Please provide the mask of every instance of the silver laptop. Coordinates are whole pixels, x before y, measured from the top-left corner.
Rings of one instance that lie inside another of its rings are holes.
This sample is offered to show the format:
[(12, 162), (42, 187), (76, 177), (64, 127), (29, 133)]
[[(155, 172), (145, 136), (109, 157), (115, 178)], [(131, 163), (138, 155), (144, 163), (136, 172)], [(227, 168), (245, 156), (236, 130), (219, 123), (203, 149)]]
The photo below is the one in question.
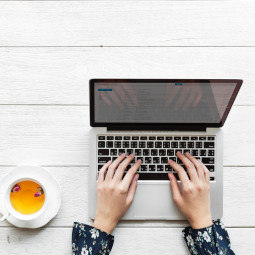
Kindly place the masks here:
[[(147, 79), (91, 79), (90, 84), (90, 122), (91, 126), (90, 143), (90, 217), (94, 218), (96, 210), (96, 189), (98, 172), (107, 161), (115, 159), (124, 152), (128, 155), (134, 152), (136, 160), (141, 158), (143, 163), (139, 169), (139, 177), (137, 189), (134, 200), (130, 208), (122, 219), (135, 220), (157, 219), (180, 220), (184, 218), (173, 202), (167, 173), (171, 172), (178, 177), (174, 170), (168, 164), (168, 158), (182, 164), (176, 157), (176, 151), (184, 152), (188, 151), (194, 156), (202, 161), (210, 171), (211, 201), (212, 215), (214, 219), (223, 217), (223, 135), (221, 129), (224, 123), (242, 84), (242, 80), (231, 80), (227, 79), (221, 80), (211, 80)], [(178, 180), (180, 188), (182, 184)]]

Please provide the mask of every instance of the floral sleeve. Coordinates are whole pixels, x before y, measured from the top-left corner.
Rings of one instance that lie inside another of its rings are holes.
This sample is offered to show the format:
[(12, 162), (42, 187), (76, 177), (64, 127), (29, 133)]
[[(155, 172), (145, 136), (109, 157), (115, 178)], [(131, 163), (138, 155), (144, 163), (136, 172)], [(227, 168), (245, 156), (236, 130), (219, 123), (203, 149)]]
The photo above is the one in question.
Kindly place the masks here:
[(230, 247), (230, 240), (227, 232), (224, 227), (224, 226), (220, 220), (218, 220), (213, 222), (213, 225), (209, 227), (201, 229), (193, 229), (190, 227), (185, 228), (183, 231), (183, 236), (185, 240), (189, 250), (192, 255), (202, 254), (203, 255), (234, 255), (234, 253)]
[(110, 254), (114, 241), (114, 237), (111, 235), (98, 229), (85, 224), (75, 222), (73, 226), (72, 241), (72, 255), (106, 255)]

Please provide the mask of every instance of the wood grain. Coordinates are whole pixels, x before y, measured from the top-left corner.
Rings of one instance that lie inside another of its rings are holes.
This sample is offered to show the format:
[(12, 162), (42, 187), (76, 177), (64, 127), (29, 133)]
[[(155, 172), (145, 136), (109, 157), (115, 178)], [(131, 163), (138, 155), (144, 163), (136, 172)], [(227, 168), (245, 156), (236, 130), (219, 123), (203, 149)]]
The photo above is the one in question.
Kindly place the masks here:
[[(159, 229), (155, 228), (151, 229), (145, 228), (136, 229), (130, 228), (123, 228), (115, 230), (115, 243), (111, 255), (139, 255), (143, 254), (150, 255), (167, 255), (171, 254), (180, 255), (187, 255), (188, 251), (181, 234), (181, 228), (171, 228)], [(71, 254), (71, 228), (50, 228), (34, 230), (25, 230), (10, 228), (0, 230), (0, 239), (1, 255), (31, 254), (36, 255), (42, 254), (53, 255), (59, 254), (63, 255), (67, 255)], [(255, 229), (238, 229), (232, 228), (228, 230), (232, 243), (232, 247), (236, 254), (240, 255), (253, 254), (254, 248), (254, 241)]]
[(131, 1), (28, 1), (0, 2), (0, 46), (7, 46), (122, 46), (241, 46), (254, 46), (255, 42), (254, 29), (254, 15), (255, 5), (254, 1), (245, 0), (241, 1), (136, 1)]
[(255, 68), (255, 61), (251, 61), (255, 56), (255, 48), (163, 48), (160, 47), (156, 48), (0, 48), (0, 104), (78, 104), (89, 105), (88, 86), (89, 79), (94, 78), (190, 78), (236, 78), (243, 79), (244, 83), (235, 103), (239, 105), (255, 105), (254, 101), (255, 89), (254, 83), (255, 75), (253, 71)]

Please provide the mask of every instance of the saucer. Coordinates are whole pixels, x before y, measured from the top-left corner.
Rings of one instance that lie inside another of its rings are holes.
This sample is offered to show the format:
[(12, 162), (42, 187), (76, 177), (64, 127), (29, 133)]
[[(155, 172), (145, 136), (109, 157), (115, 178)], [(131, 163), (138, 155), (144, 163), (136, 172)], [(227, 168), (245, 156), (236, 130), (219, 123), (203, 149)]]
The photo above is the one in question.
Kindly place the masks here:
[(3, 216), (9, 212), (6, 207), (5, 198), (6, 191), (11, 184), (20, 179), (29, 178), (36, 180), (39, 182), (44, 184), (45, 189), (47, 192), (47, 206), (40, 216), (34, 219), (28, 220), (22, 220), (18, 219), (12, 215), (10, 215), (5, 219), (13, 225), (20, 228), (38, 228), (43, 226), (56, 216), (60, 208), (61, 202), (61, 191), (60, 186), (56, 180), (48, 171), (41, 167), (33, 166), (19, 166), (12, 170), (0, 180), (0, 211)]

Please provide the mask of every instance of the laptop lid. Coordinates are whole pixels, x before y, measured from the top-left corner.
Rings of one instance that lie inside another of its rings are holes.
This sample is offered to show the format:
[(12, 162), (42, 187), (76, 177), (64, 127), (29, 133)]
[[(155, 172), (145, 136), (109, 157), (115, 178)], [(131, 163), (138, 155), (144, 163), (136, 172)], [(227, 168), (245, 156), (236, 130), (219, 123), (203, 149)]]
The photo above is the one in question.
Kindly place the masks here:
[(162, 130), (166, 129), (193, 130), (203, 130), (207, 127), (222, 127), (225, 121), (242, 84), (242, 80), (218, 79), (182, 79), (184, 80), (176, 79), (92, 79), (90, 82), (90, 125), (93, 127), (106, 127), (109, 129), (146, 129), (150, 130), (157, 129)]

